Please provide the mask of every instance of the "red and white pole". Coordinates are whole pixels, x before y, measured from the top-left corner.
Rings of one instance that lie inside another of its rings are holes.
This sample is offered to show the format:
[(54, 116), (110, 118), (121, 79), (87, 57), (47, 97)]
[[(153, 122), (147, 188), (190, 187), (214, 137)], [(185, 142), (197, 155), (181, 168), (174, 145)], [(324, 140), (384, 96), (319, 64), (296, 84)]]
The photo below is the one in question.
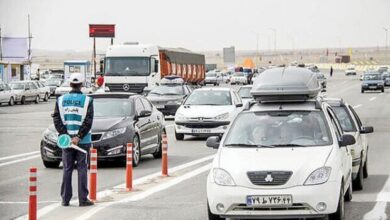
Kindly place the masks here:
[(133, 186), (133, 166), (132, 162), (133, 152), (133, 147), (132, 143), (128, 143), (127, 146), (127, 151), (126, 158), (127, 156), (126, 163), (126, 191), (131, 191)]
[(167, 137), (165, 133), (163, 134), (162, 135), (162, 175), (164, 176), (168, 176), (168, 146)]
[(90, 163), (90, 172), (89, 191), (89, 197), (92, 201), (96, 201), (97, 182), (97, 149), (91, 148)]
[(37, 168), (33, 167), (30, 168), (29, 187), (29, 220), (36, 220), (37, 218)]

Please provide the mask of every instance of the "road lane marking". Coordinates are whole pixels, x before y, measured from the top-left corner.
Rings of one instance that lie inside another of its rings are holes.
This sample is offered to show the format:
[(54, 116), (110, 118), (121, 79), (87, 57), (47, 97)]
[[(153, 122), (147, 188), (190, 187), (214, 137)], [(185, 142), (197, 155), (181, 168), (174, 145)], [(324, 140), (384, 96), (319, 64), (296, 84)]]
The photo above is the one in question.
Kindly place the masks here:
[(359, 104), (352, 107), (355, 109), (356, 109), (362, 106), (362, 104)]
[(373, 97), (368, 100), (371, 101), (372, 101), (376, 99), (378, 97)]
[(203, 173), (207, 171), (211, 168), (211, 164), (207, 164), (207, 165), (201, 167), (169, 181), (156, 186), (149, 189), (138, 194), (132, 195), (128, 197), (118, 201), (110, 202), (99, 204), (82, 215), (77, 218), (75, 219), (77, 220), (91, 219), (93, 215), (104, 209), (113, 205), (127, 203), (136, 201), (144, 199), (154, 194), (162, 191), (172, 187), (184, 181), (194, 177)]
[(34, 155), (29, 157), (27, 157), (20, 159), (7, 162), (3, 163), (0, 164), (0, 168), (1, 167), (17, 163), (22, 162), (28, 160), (34, 159), (41, 156), (40, 155), (39, 153), (38, 155)]
[(4, 157), (0, 158), (0, 161), (5, 160), (13, 159), (16, 158), (30, 155), (39, 153), (41, 151), (35, 151), (27, 153), (26, 153), (14, 155)]
[(370, 220), (387, 219), (386, 208), (387, 208), (387, 204), (386, 199), (389, 199), (390, 178), (388, 178), (385, 184), (381, 190), (377, 195), (376, 197), (376, 201), (377, 201), (374, 207), (371, 211), (366, 213), (363, 218), (363, 220)]
[[(27, 204), (30, 202), (26, 201), (0, 201), (0, 205), (5, 204)], [(37, 203), (39, 204), (52, 203), (57, 203), (62, 201), (38, 201)]]
[[(175, 172), (205, 162), (214, 158), (215, 155), (209, 155), (189, 162), (184, 164), (179, 165), (168, 169), (169, 173)], [(60, 203), (56, 203), (44, 207), (38, 210), (37, 215), (38, 219), (41, 218), (60, 206)], [(158, 172), (136, 179), (133, 182), (134, 186), (136, 186), (147, 182), (151, 179), (155, 178), (161, 175), (161, 171), (158, 171)], [(109, 189), (110, 190), (104, 190), (97, 193), (97, 198), (107, 197), (113, 193), (113, 191)], [(119, 188), (123, 188), (125, 187), (125, 183), (123, 183), (116, 186), (112, 187), (114, 189)], [(16, 219), (18, 220), (27, 219), (28, 215), (24, 215)], [(78, 198), (73, 199), (70, 203), (74, 203), (78, 202)]]

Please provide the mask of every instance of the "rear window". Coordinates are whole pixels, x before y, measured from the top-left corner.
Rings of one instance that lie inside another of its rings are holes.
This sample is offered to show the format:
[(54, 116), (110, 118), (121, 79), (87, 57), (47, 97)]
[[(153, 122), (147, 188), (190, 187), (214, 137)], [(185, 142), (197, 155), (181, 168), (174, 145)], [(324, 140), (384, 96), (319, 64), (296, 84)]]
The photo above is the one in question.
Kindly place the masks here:
[(357, 130), (351, 116), (345, 107), (339, 106), (341, 107), (332, 107), (341, 126), (344, 132), (356, 132)]

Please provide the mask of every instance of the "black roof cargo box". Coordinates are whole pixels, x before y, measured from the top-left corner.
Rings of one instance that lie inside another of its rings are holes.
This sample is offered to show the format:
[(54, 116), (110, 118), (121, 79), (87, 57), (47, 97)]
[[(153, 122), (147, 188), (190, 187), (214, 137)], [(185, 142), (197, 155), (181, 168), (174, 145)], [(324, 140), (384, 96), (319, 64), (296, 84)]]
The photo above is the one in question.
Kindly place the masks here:
[(267, 70), (260, 74), (253, 83), (253, 87), (251, 91), (252, 96), (258, 101), (263, 102), (300, 102), (305, 101), (308, 99), (316, 97), (321, 90), (321, 87), (317, 79), (316, 74), (309, 70), (305, 68), (293, 67), (288, 67), (286, 68), (275, 68)]

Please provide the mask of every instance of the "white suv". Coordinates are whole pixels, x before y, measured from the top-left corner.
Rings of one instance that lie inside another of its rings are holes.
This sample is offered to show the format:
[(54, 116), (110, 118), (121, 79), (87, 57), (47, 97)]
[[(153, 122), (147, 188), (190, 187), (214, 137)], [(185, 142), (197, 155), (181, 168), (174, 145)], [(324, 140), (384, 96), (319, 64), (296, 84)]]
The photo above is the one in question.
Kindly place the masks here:
[(357, 143), (351, 146), (352, 162), (353, 190), (363, 190), (363, 179), (368, 177), (368, 142), (366, 134), (371, 133), (375, 130), (370, 126), (363, 126), (361, 121), (359, 117), (353, 108), (353, 107), (341, 99), (337, 98), (326, 98), (325, 101), (331, 105), (337, 117), (342, 128), (345, 133), (350, 134), (354, 136)]
[(230, 123), (242, 108), (242, 103), (241, 99), (235, 91), (229, 88), (203, 88), (194, 90), (179, 108), (175, 115), (175, 136), (177, 140), (184, 140), (184, 135), (201, 136), (222, 135), (227, 129)]
[[(284, 69), (280, 68), (265, 71), (261, 76), (267, 93), (272, 94), (261, 100), (256, 98), (257, 102), (251, 102), (237, 116), (221, 140), (216, 136), (207, 138), (207, 147), (219, 148), (207, 179), (208, 219), (241, 218), (271, 218), (275, 219), (294, 218), (315, 218), (344, 219), (344, 200), (348, 201), (352, 200), (352, 160), (350, 151), (346, 146), (355, 144), (355, 139), (352, 135), (344, 133), (331, 106), (319, 98), (315, 98), (301, 91), (300, 85), (308, 86), (307, 91), (317, 93), (322, 89), (311, 74), (293, 67)], [(295, 84), (289, 87), (285, 84), (284, 76), (288, 80), (294, 80)], [(298, 81), (306, 76), (308, 80), (302, 83)], [(272, 83), (278, 84), (272, 92)], [(259, 88), (255, 84), (252, 94)], [(309, 88), (311, 81), (316, 88)], [(267, 80), (274, 81), (270, 83), (264, 82)], [(282, 95), (276, 93), (288, 93)]]

